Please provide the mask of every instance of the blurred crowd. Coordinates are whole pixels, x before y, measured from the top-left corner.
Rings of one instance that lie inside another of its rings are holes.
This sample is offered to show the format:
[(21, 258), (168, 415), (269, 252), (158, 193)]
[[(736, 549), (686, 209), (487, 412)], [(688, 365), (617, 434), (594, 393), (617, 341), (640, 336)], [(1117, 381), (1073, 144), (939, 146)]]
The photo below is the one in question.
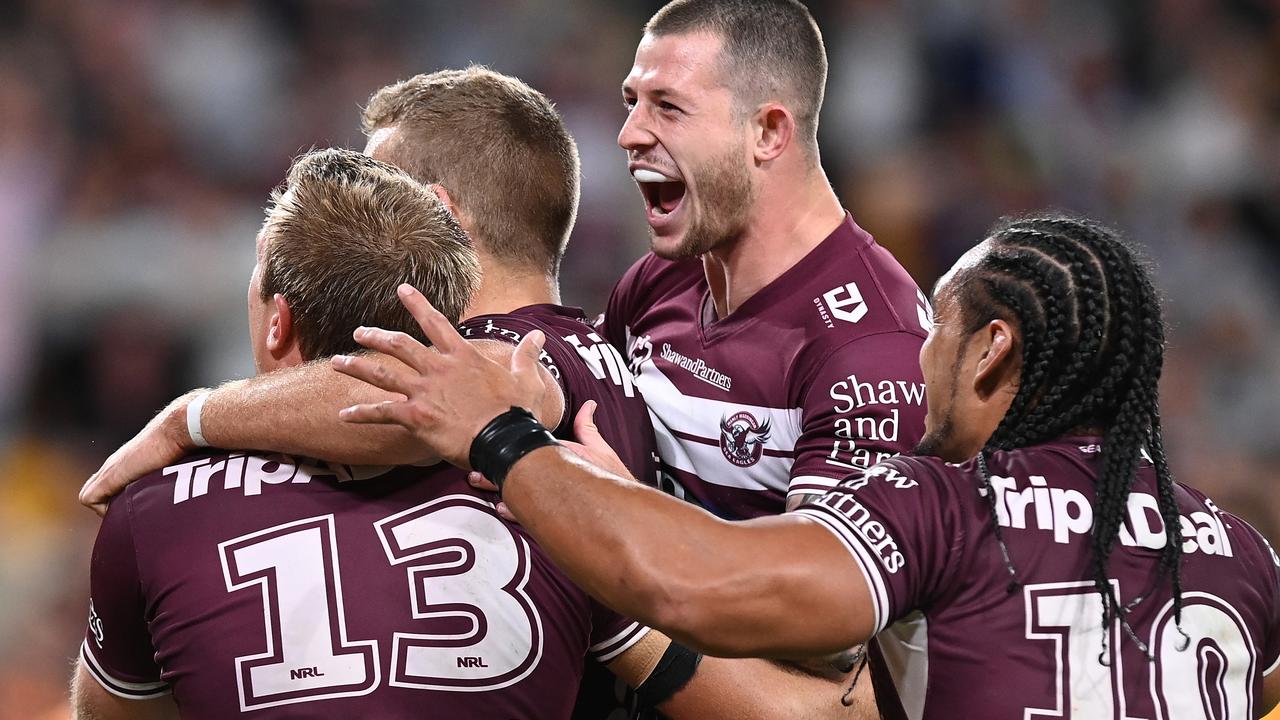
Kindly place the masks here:
[[(339, 0), (8, 0), (0, 8), (0, 505), (0, 718), (65, 717), (65, 683), (86, 614), (87, 563), (97, 519), (75, 504), (75, 491), (90, 471), (172, 397), (187, 389), (251, 373), (243, 302), (263, 203), (294, 155), (312, 146), (359, 147), (358, 108), (375, 88), (415, 73), (478, 62), (525, 79), (556, 101), (580, 145), (585, 178), (583, 204), (564, 273), (565, 300), (596, 313), (620, 272), (647, 246), (643, 210), (614, 139), (624, 116), (618, 90), (653, 2), (494, 0), (479, 2)], [(1280, 317), (1280, 6), (1267, 0), (848, 0), (810, 3), (826, 37), (832, 67), (820, 132), (824, 164), (853, 217), (893, 250), (925, 288), (1001, 214), (1050, 205), (1090, 214), (1121, 227), (1146, 247), (1166, 296), (1171, 335), (1163, 398), (1167, 442), (1176, 475), (1279, 539)]]

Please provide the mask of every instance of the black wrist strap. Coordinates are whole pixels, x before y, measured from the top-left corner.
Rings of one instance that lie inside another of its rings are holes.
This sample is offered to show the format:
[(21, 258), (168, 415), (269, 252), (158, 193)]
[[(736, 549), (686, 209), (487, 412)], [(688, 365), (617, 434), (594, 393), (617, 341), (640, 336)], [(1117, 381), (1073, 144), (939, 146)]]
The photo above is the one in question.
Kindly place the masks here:
[(652, 709), (668, 699), (686, 685), (694, 675), (703, 655), (676, 642), (672, 641), (647, 679), (635, 691), (640, 707), (644, 709)]
[(492, 419), (472, 442), (469, 454), (470, 465), (498, 487), (500, 493), (510, 468), (523, 456), (541, 447), (559, 444), (554, 436), (526, 409), (514, 407)]

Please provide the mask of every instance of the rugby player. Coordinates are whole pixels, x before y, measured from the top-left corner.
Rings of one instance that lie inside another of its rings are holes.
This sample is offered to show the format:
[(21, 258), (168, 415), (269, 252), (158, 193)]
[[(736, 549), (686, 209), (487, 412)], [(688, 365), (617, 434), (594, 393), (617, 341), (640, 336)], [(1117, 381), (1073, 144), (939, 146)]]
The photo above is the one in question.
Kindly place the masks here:
[(627, 355), (656, 422), (665, 489), (729, 520), (778, 514), (833, 486), (841, 476), (911, 448), (923, 433), (924, 390), (916, 358), (928, 329), (930, 309), (912, 278), (842, 207), (821, 166), (817, 130), (828, 69), (821, 33), (807, 9), (795, 0), (674, 0), (649, 19), (621, 93), (629, 114), (618, 137), (645, 202), (653, 249), (617, 283), (603, 317), (603, 335)]
[[(446, 716), (569, 717), (585, 652), (604, 660), (622, 657), (645, 637), (646, 629), (593, 604), (496, 512), (491, 501), (467, 486), (464, 474), (443, 466), (369, 469), (321, 465), (289, 456), (215, 452), (197, 454), (135, 483), (107, 513), (93, 553), (91, 614), (74, 691), (78, 716), (98, 719), (179, 710), (184, 718), (223, 718), (250, 710), (260, 717), (286, 717), (303, 711), (329, 717), (417, 717), (426, 705)], [(362, 323), (382, 321), (413, 330), (412, 319), (398, 305), (359, 297), (369, 286), (390, 290), (409, 277), (424, 284), (452, 317), (465, 309), (480, 273), (469, 239), (433, 193), (398, 170), (356, 152), (331, 150), (307, 154), (292, 166), (284, 191), (275, 195), (261, 233), (247, 300), (255, 365), (263, 373), (352, 349), (351, 332)], [(613, 667), (634, 683), (636, 669), (619, 659)], [(372, 480), (341, 487), (353, 474)]]
[[(367, 152), (433, 185), (473, 239), (483, 272), (480, 288), (464, 313), (467, 337), (503, 341), (486, 345), (486, 353), (510, 354), (510, 344), (536, 329), (549, 339), (542, 360), (557, 383), (539, 416), (567, 437), (572, 411), (591, 399), (600, 410), (600, 429), (611, 443), (622, 443), (628, 471), (637, 477), (654, 478), (653, 433), (625, 361), (584, 322), (582, 311), (558, 306), (557, 270), (578, 208), (579, 176), (576, 146), (547, 98), (516, 79), (480, 68), (424, 74), (377, 91), (364, 112), (364, 126), (370, 137)], [(406, 464), (423, 460), (423, 447), (407, 432), (358, 432), (336, 420), (336, 410), (351, 403), (398, 398), (392, 394), (371, 395), (369, 386), (332, 371), (326, 363), (313, 363), (221, 386), (208, 394), (194, 414), (206, 440), (216, 446), (274, 450), (350, 464)], [(670, 715), (711, 716), (706, 706), (733, 713), (817, 716), (813, 703), (845, 717), (832, 688), (761, 663), (708, 662), (702, 664), (690, 683), (662, 708)], [(81, 493), (84, 500), (101, 510), (109, 496), (135, 477), (172, 463), (195, 447), (187, 425), (191, 394), (172, 402), (140, 435), (112, 456)], [(625, 699), (613, 676), (589, 660), (575, 717), (601, 720)], [(752, 688), (728, 701), (716, 697), (726, 677)], [(768, 700), (751, 700), (756, 692), (772, 694)], [(738, 701), (751, 710), (732, 710)], [(531, 171), (541, 182), (526, 182)]]
[[(925, 433), (916, 456), (892, 458), (847, 477), (819, 499), (785, 516), (732, 523), (594, 467), (558, 445), (525, 409), (544, 391), (533, 373), (536, 337), (519, 348), (508, 369), (478, 357), (416, 292), (400, 291), (440, 352), (380, 329), (356, 334), (366, 347), (394, 351), (416, 370), (375, 377), (358, 357), (334, 357), (335, 367), (406, 394), (407, 401), (343, 410), (349, 422), (400, 423), (450, 462), (475, 468), (499, 485), (509, 508), (566, 571), (596, 598), (705, 652), (731, 656), (793, 656), (832, 651), (874, 636), (872, 668), (880, 711), (889, 718), (1029, 718), (1262, 717), (1280, 697), (1280, 560), (1256, 530), (1190, 487), (1174, 482), (1165, 459), (1157, 399), (1165, 337), (1160, 305), (1146, 269), (1119, 234), (1095, 222), (1047, 214), (1003, 221), (944, 276), (933, 293), (938, 318), (919, 356), (930, 398)], [(461, 368), (471, 380), (464, 407), (450, 381)], [(674, 536), (692, 552), (674, 553), (662, 545)]]

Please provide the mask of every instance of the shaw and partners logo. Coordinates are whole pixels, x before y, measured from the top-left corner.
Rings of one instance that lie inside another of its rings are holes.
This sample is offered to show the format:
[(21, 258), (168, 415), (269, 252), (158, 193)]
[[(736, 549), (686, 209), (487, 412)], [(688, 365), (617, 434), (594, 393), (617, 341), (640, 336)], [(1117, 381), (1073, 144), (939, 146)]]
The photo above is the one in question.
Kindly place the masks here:
[(710, 366), (700, 358), (695, 359), (686, 356), (673, 349), (669, 343), (663, 343), (661, 349), (660, 356), (666, 361), (689, 372), (702, 381), (726, 391), (731, 390), (732, 378)]
[(748, 467), (757, 463), (763, 454), (764, 444), (770, 437), (771, 423), (767, 420), (762, 423), (758, 422), (752, 414), (746, 411), (741, 411), (721, 420), (720, 447), (725, 458), (737, 467)]

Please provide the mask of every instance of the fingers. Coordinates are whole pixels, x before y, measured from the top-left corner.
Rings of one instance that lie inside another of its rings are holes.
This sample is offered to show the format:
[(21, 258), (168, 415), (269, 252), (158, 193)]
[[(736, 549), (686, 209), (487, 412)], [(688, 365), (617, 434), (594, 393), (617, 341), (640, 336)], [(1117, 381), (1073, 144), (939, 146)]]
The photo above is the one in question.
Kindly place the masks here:
[(443, 314), (436, 310), (424, 296), (408, 283), (399, 285), (397, 292), (401, 302), (416, 320), (432, 344), (442, 352), (450, 353), (469, 348), (468, 344), (457, 331), (453, 324)]
[(597, 442), (602, 443), (604, 442), (600, 435), (597, 427), (594, 422), (594, 414), (599, 404), (593, 400), (587, 400), (580, 408), (574, 419), (574, 432), (579, 441), (588, 446), (594, 446)]
[[(498, 488), (480, 473), (475, 471), (469, 471), (467, 478), (468, 483), (473, 487), (480, 490), (491, 492), (498, 492)], [(501, 518), (510, 522), (518, 522), (508, 507), (505, 502), (499, 501), (496, 506), (496, 511)]]
[(419, 372), (427, 372), (432, 359), (430, 350), (421, 342), (405, 333), (390, 331), (379, 328), (360, 327), (354, 331), (353, 338), (360, 344), (365, 347), (395, 358)]
[(467, 480), (469, 484), (476, 489), (492, 492), (498, 492), (498, 487), (480, 473), (475, 471), (469, 471)]
[(355, 424), (398, 424), (413, 432), (414, 428), (409, 417), (410, 410), (408, 402), (387, 400), (379, 403), (360, 404), (348, 407), (339, 411), (339, 419)]
[(99, 481), (100, 473), (94, 473), (85, 483), (79, 492), (78, 499), (80, 503), (94, 512), (100, 517), (104, 516), (107, 508), (107, 501), (109, 497), (106, 493), (102, 492), (101, 485)]
[(336, 355), (331, 360), (331, 366), (337, 371), (387, 391), (398, 393), (407, 397), (411, 394), (417, 375), (404, 366), (389, 367), (387, 363), (361, 356)]

